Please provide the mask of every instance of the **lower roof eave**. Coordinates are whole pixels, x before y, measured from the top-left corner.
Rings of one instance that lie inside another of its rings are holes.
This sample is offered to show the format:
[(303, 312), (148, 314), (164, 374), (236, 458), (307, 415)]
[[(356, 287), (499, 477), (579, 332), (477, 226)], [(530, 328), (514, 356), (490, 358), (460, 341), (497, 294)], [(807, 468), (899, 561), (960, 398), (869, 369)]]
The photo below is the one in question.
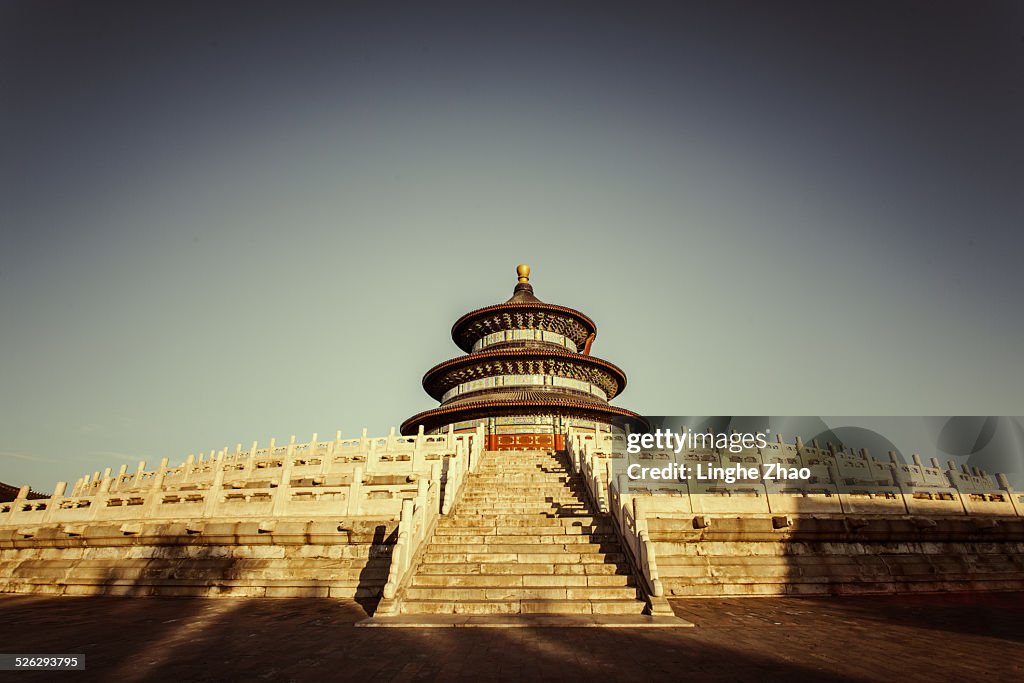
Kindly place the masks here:
[(414, 435), (421, 424), (427, 430), (454, 423), (502, 414), (520, 414), (530, 412), (547, 412), (580, 415), (608, 421), (617, 418), (630, 420), (637, 428), (645, 430), (649, 428), (648, 420), (635, 412), (613, 406), (596, 404), (591, 402), (554, 399), (546, 401), (541, 400), (519, 401), (485, 401), (465, 403), (454, 406), (443, 406), (422, 412), (408, 419), (401, 424), (400, 430), (403, 435)]

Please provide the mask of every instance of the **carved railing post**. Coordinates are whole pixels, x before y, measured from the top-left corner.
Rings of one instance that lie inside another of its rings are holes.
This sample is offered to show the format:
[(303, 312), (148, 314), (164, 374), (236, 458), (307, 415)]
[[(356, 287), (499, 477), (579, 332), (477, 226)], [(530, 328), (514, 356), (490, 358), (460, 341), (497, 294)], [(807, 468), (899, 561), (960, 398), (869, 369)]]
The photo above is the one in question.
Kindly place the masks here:
[(255, 461), (258, 448), (258, 442), (254, 440), (247, 456), (244, 472), (246, 477), (250, 477), (255, 468)]
[(282, 460), (282, 471), (279, 480), (278, 487), (274, 494), (272, 508), (274, 515), (279, 516), (284, 514), (291, 495), (291, 488), (290, 483), (296, 449), (295, 436), (292, 435), (286, 453)]
[(122, 464), (119, 469), (115, 480), (111, 488), (115, 491), (122, 489), (123, 480), (127, 471), (127, 464)]
[(406, 498), (403, 502), (399, 520), (397, 539), (393, 549), (388, 579), (383, 590), (383, 597), (390, 599), (395, 597), (396, 593), (410, 561), (409, 554), (409, 548), (410, 528), (413, 522), (414, 504), (412, 500)]
[(368, 447), (365, 451), (366, 464), (365, 466), (367, 474), (381, 469), (378, 466), (380, 456), (377, 452), (377, 446), (376, 439), (368, 441)]
[(141, 484), (142, 477), (144, 476), (145, 467), (146, 463), (144, 460), (140, 460), (138, 463), (137, 469), (132, 482), (131, 488), (138, 489)]
[(426, 437), (424, 433), (424, 427), (420, 424), (415, 442), (411, 465), (414, 472), (420, 472), (425, 469), (426, 441)]
[(363, 494), (362, 491), (364, 471), (362, 465), (356, 465), (353, 471), (349, 491), (348, 509), (346, 513), (350, 516), (358, 516), (360, 513), (361, 502)]
[(213, 516), (219, 504), (223, 483), (225, 465), (224, 461), (226, 453), (226, 449), (218, 454), (214, 464), (215, 470), (213, 480), (209, 488), (206, 493), (206, 498), (204, 506), (203, 517), (208, 518)]
[[(195, 456), (190, 453), (183, 466), (184, 471), (183, 474), (182, 481), (185, 482), (189, 481), (195, 464)], [(204, 455), (200, 452), (199, 461), (201, 463)]]
[(633, 497), (633, 513), (638, 549), (638, 560), (641, 565), (641, 569), (652, 593), (656, 597), (664, 597), (664, 590), (658, 571), (653, 543), (649, 537), (646, 514), (646, 501), (639, 497)]
[(46, 503), (46, 509), (41, 520), (43, 522), (49, 522), (60, 508), (60, 505), (64, 498), (67, 486), (66, 482), (60, 481), (55, 484), (53, 493)]

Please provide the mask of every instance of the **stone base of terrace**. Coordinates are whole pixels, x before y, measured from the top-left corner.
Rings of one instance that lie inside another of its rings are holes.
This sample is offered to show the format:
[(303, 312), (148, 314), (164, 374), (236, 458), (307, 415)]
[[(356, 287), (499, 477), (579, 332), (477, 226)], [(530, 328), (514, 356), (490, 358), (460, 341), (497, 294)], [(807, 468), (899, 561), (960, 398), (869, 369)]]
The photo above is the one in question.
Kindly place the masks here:
[(162, 595), (280, 597), (340, 597), (372, 601), (381, 593), (388, 574), (397, 525), (396, 519), (333, 518), (312, 520), (279, 519), (268, 522), (214, 519), (186, 521), (97, 522), (73, 527), (69, 525), (0, 528), (0, 592), (77, 595)]
[(482, 433), (396, 436), (394, 429), (388, 437), (319, 441), (315, 434), (310, 442), (257, 447), (190, 458), (175, 468), (164, 459), (156, 470), (109, 471), (81, 478), (69, 489), (60, 481), (49, 498), (28, 498), (25, 487), (15, 500), (0, 504), (0, 592), (63, 594), (244, 596), (356, 598), (374, 605), (388, 583), (395, 548), (402, 548), (402, 517), (432, 520), (452, 505), (471, 461), (479, 457)]
[(911, 463), (877, 461), (867, 451), (849, 452), (781, 441), (737, 454), (712, 449), (650, 452), (638, 456), (650, 467), (708, 464), (724, 466), (734, 462), (752, 463), (755, 468), (777, 462), (810, 470), (814, 476), (805, 482), (741, 481), (709, 484), (687, 478), (632, 481), (626, 471), (628, 460), (624, 445), (610, 435), (572, 429), (567, 440), (570, 459), (601, 509), (610, 513), (653, 595), (691, 597), (983, 591), (1018, 591), (1024, 589), (1024, 496), (1010, 487), (1007, 478), (950, 462), (944, 467), (933, 458), (928, 465), (916, 454)]

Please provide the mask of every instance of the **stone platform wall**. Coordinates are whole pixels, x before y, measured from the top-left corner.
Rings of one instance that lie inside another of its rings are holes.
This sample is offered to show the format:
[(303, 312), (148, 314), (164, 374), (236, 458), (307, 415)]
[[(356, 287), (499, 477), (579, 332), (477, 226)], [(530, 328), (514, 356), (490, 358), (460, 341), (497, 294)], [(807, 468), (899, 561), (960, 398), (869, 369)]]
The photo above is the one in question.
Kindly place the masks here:
[(1007, 479), (950, 460), (945, 466), (913, 454), (911, 462), (902, 462), (891, 452), (889, 462), (880, 461), (865, 450), (844, 451), (782, 440), (736, 454), (717, 450), (649, 451), (636, 456), (649, 467), (710, 465), (724, 467), (738, 463), (761, 470), (766, 463), (808, 469), (812, 476), (804, 481), (740, 481), (730, 484), (689, 479), (634, 481), (627, 476), (624, 444), (609, 435), (576, 430), (570, 434), (569, 452), (574, 468), (580, 471), (597, 506), (611, 514), (650, 596), (672, 596), (882, 593), (969, 590), (1024, 590), (1024, 494), (1011, 488)]
[(656, 552), (658, 573), (668, 595), (688, 596), (842, 594), (991, 590), (1024, 590), (1024, 519), (981, 522), (970, 519), (860, 519), (853, 524), (843, 518), (808, 518), (785, 520), (792, 525), (775, 528), (781, 520), (770, 517), (701, 519), (708, 527), (696, 529), (692, 518), (647, 518), (648, 531)]
[(470, 460), (479, 455), (482, 433), (397, 437), (393, 429), (388, 437), (317, 440), (278, 446), (226, 449), (170, 467), (166, 458), (152, 471), (140, 462), (135, 472), (109, 470), (81, 478), (70, 487), (59, 481), (50, 497), (31, 499), (27, 485), (9, 502), (0, 503), (0, 592), (25, 592), (54, 594), (308, 596), (376, 599), (387, 583), (404, 511), (414, 503), (435, 515), (453, 505)]
[(689, 518), (647, 517), (647, 528), (657, 561), (657, 570), (667, 595), (684, 596), (842, 594), (987, 590), (1024, 590), (1024, 519), (991, 520), (926, 518), (784, 518), (777, 517)]
[(57, 527), (0, 529), (0, 591), (78, 595), (167, 595), (374, 598), (379, 595), (388, 576), (397, 520), (293, 520), (281, 519), (270, 522), (220, 521), (143, 523), (126, 531), (123, 524), (99, 522), (82, 527), (72, 536)]

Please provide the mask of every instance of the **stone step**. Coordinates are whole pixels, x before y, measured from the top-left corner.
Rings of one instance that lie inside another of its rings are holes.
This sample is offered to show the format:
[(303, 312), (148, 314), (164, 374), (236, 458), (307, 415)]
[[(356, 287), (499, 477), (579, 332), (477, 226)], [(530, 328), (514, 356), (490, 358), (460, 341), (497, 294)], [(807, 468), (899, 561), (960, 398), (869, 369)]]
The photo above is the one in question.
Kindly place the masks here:
[(526, 511), (556, 507), (562, 507), (577, 508), (581, 505), (578, 500), (570, 498), (538, 498), (532, 499), (494, 499), (462, 500), (456, 507), (460, 508), (483, 507), (492, 507), (498, 509), (509, 509), (524, 508)]
[(482, 463), (475, 472), (475, 474), (484, 473), (509, 471), (524, 472), (553, 472), (570, 473), (571, 469), (556, 461), (548, 462), (514, 463)]
[(479, 471), (469, 477), (468, 481), (480, 482), (490, 484), (521, 481), (525, 482), (538, 481), (555, 484), (560, 483), (582, 483), (582, 479), (578, 478), (570, 473), (553, 471), (547, 472), (539, 470), (523, 470), (519, 471), (507, 470), (495, 471)]
[(556, 466), (567, 466), (569, 463), (555, 456), (540, 456), (542, 457), (524, 458), (485, 458), (479, 462), (479, 467), (493, 467), (499, 465), (524, 466), (537, 466), (550, 464)]
[(602, 542), (615, 540), (614, 532), (610, 527), (574, 526), (544, 526), (528, 527), (524, 526), (498, 527), (447, 526), (435, 528), (434, 540), (444, 543), (455, 542), (453, 537), (473, 537), (466, 542), (487, 543), (503, 542), (494, 539), (500, 537), (517, 538), (522, 542), (533, 542), (540, 537), (553, 537), (556, 542), (572, 542), (565, 539), (594, 536), (600, 536)]
[(578, 485), (584, 483), (582, 480), (568, 474), (553, 472), (549, 473), (535, 472), (514, 472), (506, 471), (491, 473), (478, 473), (470, 477), (468, 481), (490, 485), (521, 482), (525, 484), (535, 482), (554, 485), (561, 484), (571, 484)]
[(608, 523), (603, 521), (596, 523), (578, 523), (572, 518), (552, 518), (532, 515), (530, 520), (517, 518), (509, 520), (494, 519), (485, 521), (451, 520), (442, 519), (435, 529), (435, 534), (446, 535), (469, 533), (491, 535), (506, 534), (537, 533), (542, 535), (564, 533), (612, 533), (614, 528)]
[[(601, 520), (596, 523), (584, 517), (550, 517), (539, 513), (505, 519), (500, 514), (490, 518), (473, 519), (469, 517), (462, 517), (458, 519), (442, 519), (436, 528), (443, 533), (449, 533), (449, 530), (462, 529), (467, 533), (495, 534), (503, 533), (497, 529), (509, 529), (508, 533), (526, 533), (524, 529), (545, 529), (540, 534), (565, 533), (578, 533), (590, 531), (607, 533), (613, 528), (609, 522)], [(586, 519), (588, 523), (577, 521)], [(562, 529), (567, 531), (557, 531)]]
[(526, 514), (488, 514), (466, 515), (456, 513), (440, 519), (439, 526), (454, 524), (473, 526), (524, 526), (559, 525), (580, 525), (584, 526), (609, 523), (605, 517), (595, 517), (588, 512), (578, 514), (574, 513), (560, 516), (530, 513)]
[(558, 498), (546, 497), (539, 497), (525, 499), (501, 498), (468, 500), (463, 500), (456, 507), (479, 507), (494, 506), (498, 508), (503, 508), (513, 509), (517, 507), (524, 507), (529, 511), (537, 508), (558, 506), (583, 509), (584, 507), (577, 499), (568, 497)]
[(583, 487), (574, 487), (564, 483), (551, 486), (540, 482), (528, 483), (497, 483), (485, 486), (468, 486), (464, 493), (464, 497), (490, 497), (500, 495), (520, 497), (532, 495), (536, 496), (567, 495), (578, 497), (585, 496), (586, 492)]
[(400, 611), (410, 614), (640, 614), (644, 606), (637, 598), (636, 586), (608, 517), (592, 515), (583, 479), (567, 470), (565, 458), (544, 454), (487, 454), (478, 473), (471, 475), (453, 515), (442, 517), (415, 573), (400, 602)]
[(559, 463), (528, 463), (516, 464), (508, 463), (501, 465), (482, 463), (473, 474), (489, 474), (505, 472), (533, 472), (544, 473), (557, 472), (563, 475), (572, 473), (572, 470)]
[(550, 464), (556, 466), (566, 466), (572, 464), (566, 459), (564, 460), (556, 456), (540, 456), (542, 457), (524, 458), (484, 458), (479, 463), (479, 467), (491, 467), (499, 465), (524, 466), (538, 466)]
[(569, 486), (580, 487), (584, 485), (582, 481), (565, 475), (549, 474), (544, 475), (527, 473), (505, 473), (500, 475), (476, 475), (469, 478), (468, 482), (475, 484), (490, 486), (529, 486), (534, 485), (557, 486)]
[(405, 600), (402, 605), (402, 612), (408, 614), (641, 614), (644, 604), (637, 600), (579, 600), (507, 600), (495, 601), (489, 600), (456, 602), (444, 600)]
[(489, 549), (498, 546), (523, 545), (552, 545), (571, 544), (576, 546), (609, 544), (618, 542), (615, 534), (571, 534), (563, 533), (550, 535), (528, 534), (501, 534), (489, 535), (469, 534), (435, 535), (432, 541), (431, 547), (450, 546), (471, 546), (478, 547), (485, 546)]
[(525, 481), (517, 480), (513, 481), (487, 483), (476, 486), (470, 485), (466, 490), (464, 495), (469, 496), (495, 495), (503, 493), (509, 495), (548, 494), (563, 494), (570, 493), (574, 495), (583, 495), (586, 491), (582, 485), (576, 485), (563, 482), (552, 483), (545, 481)]
[(514, 508), (490, 507), (479, 506), (467, 507), (457, 507), (456, 511), (463, 514), (530, 514), (540, 516), (551, 514), (556, 514), (560, 511), (564, 512), (567, 508), (554, 505), (550, 505), (545, 507), (525, 508), (520, 507)]
[(531, 450), (512, 451), (492, 450), (485, 451), (485, 457), (494, 459), (503, 458), (518, 458), (522, 459), (529, 458), (558, 457), (556, 449), (533, 449)]
[(528, 546), (534, 552), (480, 552), (480, 546), (473, 546), (474, 552), (465, 552), (453, 551), (447, 547), (442, 551), (438, 551), (431, 545), (424, 554), (423, 562), (433, 564), (498, 563), (527, 564), (541, 564), (620, 563), (626, 562), (623, 553), (619, 551), (571, 551), (564, 548), (553, 552), (544, 552), (541, 546)]
[(467, 499), (480, 498), (491, 498), (497, 496), (520, 498), (531, 496), (570, 496), (578, 498), (584, 498), (587, 492), (581, 487), (573, 487), (563, 484), (552, 486), (547, 486), (540, 483), (532, 484), (496, 484), (483, 487), (468, 487), (462, 496)]
[(462, 587), (485, 588), (513, 587), (566, 588), (602, 587), (630, 587), (634, 585), (632, 576), (617, 574), (575, 574), (507, 574), (501, 575), (461, 574), (425, 574), (419, 573), (413, 578), (412, 585), (416, 587)]
[(586, 496), (574, 494), (568, 490), (552, 490), (552, 492), (540, 492), (536, 488), (524, 490), (520, 492), (504, 492), (499, 487), (491, 492), (487, 492), (477, 496), (463, 496), (462, 502), (479, 503), (488, 503), (494, 501), (505, 503), (538, 503), (548, 500), (557, 499), (561, 501), (568, 501), (580, 505), (586, 500)]
[(519, 543), (500, 544), (496, 543), (431, 543), (427, 550), (428, 553), (489, 553), (504, 554), (555, 553), (564, 551), (571, 553), (587, 553), (616, 552), (620, 550), (618, 544), (613, 541), (602, 543), (589, 541), (586, 537), (580, 538), (561, 537), (549, 543), (534, 542), (530, 539), (519, 538)]
[(572, 510), (590, 511), (583, 505), (574, 499), (547, 499), (539, 498), (532, 500), (486, 500), (462, 501), (456, 505), (456, 509), (492, 508), (497, 512), (513, 512), (522, 507), (522, 514), (548, 512), (560, 508)]
[(555, 455), (538, 455), (540, 456), (511, 458), (509, 457), (486, 457), (480, 461), (479, 465), (484, 466), (500, 464), (527, 465), (545, 463), (554, 463), (560, 465), (565, 465), (569, 463)]
[(471, 487), (466, 489), (466, 496), (493, 496), (497, 494), (515, 495), (520, 496), (526, 494), (571, 494), (576, 495), (586, 493), (584, 486), (577, 486), (563, 482), (558, 483), (539, 482), (523, 482), (522, 484), (502, 483), (497, 482), (493, 485)]
[(463, 498), (460, 504), (471, 505), (481, 505), (487, 503), (493, 503), (503, 505), (539, 505), (555, 503), (577, 506), (584, 505), (578, 497), (560, 494), (546, 496), (525, 494), (521, 496), (505, 496), (500, 494), (493, 496), (481, 496), (470, 498)]
[(513, 519), (520, 518), (525, 519), (529, 517), (540, 519), (571, 519), (576, 520), (593, 516), (593, 514), (588, 506), (581, 504), (573, 508), (560, 511), (556, 510), (532, 511), (519, 513), (507, 511), (470, 513), (470, 514), (460, 513), (457, 508), (449, 517), (453, 518), (474, 517), (484, 519), (493, 519), (499, 517)]
[(476, 507), (492, 506), (498, 509), (507, 509), (514, 512), (517, 507), (522, 507), (527, 508), (522, 512), (528, 512), (539, 511), (545, 507), (551, 507), (556, 504), (560, 507), (571, 510), (589, 511), (586, 505), (582, 502), (576, 499), (571, 499), (567, 502), (559, 501), (485, 501), (462, 501), (455, 506), (460, 509), (472, 509)]
[[(467, 533), (496, 533), (497, 528), (511, 528), (516, 529), (551, 527), (542, 534), (561, 533), (576, 533), (589, 528), (605, 531), (612, 528), (607, 521), (601, 520), (595, 524), (588, 518), (581, 516), (554, 516), (555, 508), (545, 510), (522, 513), (482, 512), (460, 515), (458, 519), (443, 519), (438, 522), (438, 529), (468, 529)], [(577, 530), (573, 532), (559, 532), (558, 528)], [(508, 533), (522, 533), (522, 531), (512, 531)], [(589, 523), (581, 523), (585, 519)]]
[(628, 565), (624, 563), (509, 563), (477, 562), (458, 565), (443, 563), (424, 563), (418, 568), (417, 575), (441, 574), (450, 575), (455, 572), (461, 575), (476, 574), (480, 575), (537, 574), (572, 575), (629, 575)]
[(582, 480), (566, 472), (520, 471), (505, 470), (490, 472), (478, 472), (470, 476), (468, 481), (492, 484), (521, 481), (525, 482), (538, 481), (549, 483), (582, 483)]
[(475, 484), (496, 485), (514, 484), (521, 483), (525, 485), (535, 483), (539, 483), (547, 485), (564, 485), (583, 486), (583, 481), (563, 475), (519, 473), (517, 474), (507, 473), (500, 475), (483, 475), (479, 474), (469, 477), (467, 481)]
[(467, 494), (462, 497), (462, 502), (496, 501), (513, 503), (518, 502), (536, 502), (548, 500), (557, 500), (561, 502), (579, 502), (580, 496), (565, 489), (544, 490), (528, 489), (521, 491), (509, 491), (501, 490), (494, 492), (486, 492)]
[(473, 495), (505, 493), (524, 494), (531, 492), (560, 493), (571, 492), (576, 495), (582, 494), (586, 491), (584, 485), (567, 482), (552, 482), (548, 480), (534, 480), (510, 479), (504, 481), (482, 482), (475, 486), (476, 482), (471, 482), (465, 492), (466, 495)]
[(570, 463), (561, 461), (557, 459), (537, 459), (533, 460), (511, 461), (501, 461), (485, 460), (480, 462), (477, 471), (481, 471), (506, 469), (527, 470), (561, 470), (568, 471)]
[(515, 586), (465, 587), (425, 587), (409, 586), (405, 592), (405, 600), (441, 600), (462, 602), (480, 600), (502, 601), (507, 600), (584, 600), (605, 599), (636, 600), (636, 590), (631, 587), (537, 587)]
[(539, 459), (515, 461), (508, 460), (504, 461), (484, 460), (480, 462), (477, 471), (483, 470), (504, 469), (533, 469), (540, 470), (555, 469), (568, 470), (570, 463), (561, 461), (557, 459)]
[(483, 458), (480, 462), (480, 466), (489, 463), (541, 463), (551, 461), (564, 464), (567, 460), (553, 454), (542, 453), (535, 456), (517, 456), (513, 457), (503, 456), (491, 456)]
[(582, 481), (578, 474), (559, 466), (544, 466), (542, 467), (496, 467), (492, 468), (482, 467), (471, 474), (471, 479), (480, 481), (497, 480), (508, 478), (519, 477), (545, 479), (549, 481)]
[(523, 507), (522, 513), (540, 512), (555, 506), (573, 511), (590, 512), (588, 506), (578, 499), (572, 498), (560, 500), (546, 500), (541, 498), (534, 500), (478, 500), (460, 501), (455, 507), (459, 509), (494, 506), (498, 511), (515, 512), (517, 507)]
[(518, 508), (510, 509), (487, 507), (457, 507), (455, 511), (465, 514), (494, 514), (499, 516), (503, 514), (523, 514), (534, 515), (540, 518), (549, 514), (555, 514), (559, 512), (560, 508), (556, 506), (548, 506), (528, 509)]
[(505, 468), (486, 469), (482, 468), (469, 476), (470, 480), (492, 482), (507, 479), (521, 478), (526, 479), (541, 479), (554, 482), (561, 481), (582, 481), (572, 472), (559, 468), (533, 468), (529, 469)]
[(521, 507), (509, 508), (498, 506), (489, 506), (477, 505), (464, 507), (460, 505), (456, 507), (456, 513), (467, 515), (501, 515), (505, 514), (532, 515), (543, 517), (550, 515), (563, 515), (569, 512), (589, 512), (582, 508), (567, 508), (562, 505), (541, 505), (529, 507)]
[(582, 506), (578, 499), (566, 496), (564, 497), (542, 497), (541, 496), (528, 498), (484, 498), (465, 500), (460, 501), (459, 505), (468, 507), (492, 505), (502, 507), (508, 507), (513, 508), (517, 506), (524, 506), (534, 508), (540, 506), (548, 506), (557, 505), (575, 507)]
[(495, 484), (520, 481), (527, 482), (541, 482), (554, 485), (559, 484), (585, 484), (584, 479), (566, 472), (516, 471), (505, 470), (492, 472), (478, 472), (470, 475), (466, 481), (476, 483)]
[(546, 457), (524, 458), (519, 459), (501, 458), (484, 458), (478, 463), (478, 467), (482, 468), (486, 467), (505, 466), (530, 467), (549, 466), (564, 467), (572, 464), (567, 460), (560, 459), (556, 456), (548, 456)]
[(439, 526), (435, 529), (435, 539), (447, 536), (461, 536), (466, 535), (495, 537), (527, 535), (534, 536), (565, 535), (570, 536), (592, 534), (613, 534), (611, 526), (607, 524), (597, 526), (593, 525), (577, 525), (573, 526), (553, 524), (529, 526), (523, 525), (500, 526), (496, 525), (480, 525), (455, 524), (451, 525)]
[(566, 488), (570, 487), (579, 490), (583, 490), (585, 482), (567, 478), (563, 476), (541, 476), (520, 474), (522, 475), (510, 475), (487, 477), (472, 477), (466, 482), (470, 485), (469, 490), (493, 489), (495, 487), (504, 487), (522, 489), (533, 487), (545, 487), (552, 488), (559, 487)]

